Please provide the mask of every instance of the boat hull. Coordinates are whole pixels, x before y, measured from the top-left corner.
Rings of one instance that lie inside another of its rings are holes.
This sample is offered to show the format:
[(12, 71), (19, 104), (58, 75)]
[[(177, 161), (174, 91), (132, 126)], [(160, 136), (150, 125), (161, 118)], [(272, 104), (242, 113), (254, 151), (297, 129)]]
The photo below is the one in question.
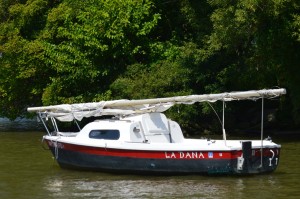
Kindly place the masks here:
[[(84, 170), (114, 172), (118, 173), (163, 174), (249, 174), (268, 173), (273, 171), (277, 168), (279, 161), (279, 154), (280, 148), (268, 148), (263, 150), (263, 157), (261, 160), (260, 149), (251, 149), (251, 154), (247, 157), (244, 150), (222, 151), (155, 151), (133, 150), (116, 149), (99, 147), (84, 146), (47, 140), (48, 145), (59, 165), (63, 168), (68, 168)], [(244, 155), (243, 159), (240, 158)]]

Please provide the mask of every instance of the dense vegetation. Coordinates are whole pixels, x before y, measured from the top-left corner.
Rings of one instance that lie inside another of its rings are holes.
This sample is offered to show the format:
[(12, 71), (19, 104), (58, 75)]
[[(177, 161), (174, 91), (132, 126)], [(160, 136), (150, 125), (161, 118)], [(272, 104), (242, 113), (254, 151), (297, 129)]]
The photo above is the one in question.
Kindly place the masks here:
[[(287, 88), (288, 94), (280, 100), (271, 101), (266, 108), (269, 112), (269, 116), (276, 114), (276, 119), (269, 120), (272, 126), (281, 127), (298, 127), (300, 123), (300, 1), (296, 0), (147, 0), (140, 1), (130, 0), (3, 0), (0, 3), (0, 116), (12, 118), (25, 115), (27, 107), (53, 104), (95, 101), (126, 98), (133, 99), (193, 94), (211, 93), (281, 87)], [(167, 113), (178, 121), (186, 128), (194, 130), (212, 129), (218, 121), (213, 114), (208, 103), (194, 106), (178, 106)], [(228, 120), (227, 124), (230, 128), (236, 122), (242, 124), (248, 121), (244, 128), (250, 128), (256, 125), (260, 115), (260, 101), (251, 103), (245, 102), (243, 108), (236, 104), (227, 107)], [(214, 104), (216, 111), (220, 112), (221, 104)]]

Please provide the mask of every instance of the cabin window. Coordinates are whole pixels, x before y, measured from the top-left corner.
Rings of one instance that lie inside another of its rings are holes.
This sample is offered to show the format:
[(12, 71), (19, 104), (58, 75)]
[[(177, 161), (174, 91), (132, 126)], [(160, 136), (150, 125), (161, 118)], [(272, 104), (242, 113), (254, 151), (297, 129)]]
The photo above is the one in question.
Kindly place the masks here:
[(119, 130), (92, 130), (89, 134), (89, 138), (97, 139), (114, 140), (118, 140), (120, 138), (120, 134)]

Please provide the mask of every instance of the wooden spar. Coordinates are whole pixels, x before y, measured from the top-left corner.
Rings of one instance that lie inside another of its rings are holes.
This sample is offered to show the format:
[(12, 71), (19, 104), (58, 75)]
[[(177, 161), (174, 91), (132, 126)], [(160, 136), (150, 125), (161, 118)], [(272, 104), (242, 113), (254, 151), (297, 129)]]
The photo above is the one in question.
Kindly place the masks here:
[(127, 107), (132, 107), (142, 105), (160, 104), (167, 103), (183, 103), (206, 102), (204, 101), (214, 102), (220, 100), (225, 101), (240, 100), (253, 99), (262, 98), (260, 97), (269, 98), (276, 97), (280, 95), (286, 94), (286, 90), (282, 88), (280, 89), (269, 89), (248, 91), (236, 92), (213, 94), (193, 95), (172, 97), (162, 98), (144, 99), (138, 100), (118, 100), (97, 102), (76, 104), (68, 105), (70, 104), (65, 104), (49, 106), (35, 107), (29, 107), (27, 110), (30, 112), (56, 111), (61, 111), (66, 112), (71, 111), (69, 106), (81, 106), (80, 110), (94, 110), (100, 108), (117, 108), (124, 107), (124, 109)]

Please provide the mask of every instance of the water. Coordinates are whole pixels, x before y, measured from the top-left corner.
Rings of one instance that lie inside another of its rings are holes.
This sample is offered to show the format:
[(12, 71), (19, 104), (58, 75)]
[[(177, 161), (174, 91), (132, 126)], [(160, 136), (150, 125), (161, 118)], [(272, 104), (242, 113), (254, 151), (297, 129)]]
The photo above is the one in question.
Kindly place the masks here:
[(12, 121), (7, 118), (1, 118), (0, 116), (0, 132), (5, 132), (3, 131), (10, 132), (23, 131), (38, 130), (42, 131), (43, 130), (43, 126), (41, 122), (37, 122), (37, 120), (35, 119), (17, 118), (16, 120)]
[[(300, 154), (300, 141), (298, 138), (294, 139), (288, 139), (279, 141), (282, 146), (281, 160), (278, 168), (274, 173), (266, 175), (244, 176), (220, 176), (216, 177), (208, 176), (150, 176), (118, 175), (95, 172), (87, 172), (61, 169), (54, 161), (49, 151), (42, 148), (41, 143), (42, 132), (28, 131), (33, 127), (26, 123), (17, 123), (22, 126), (15, 131), (8, 131), (3, 126), (3, 120), (0, 126), (0, 198), (6, 199), (27, 198), (46, 198), (50, 199), (71, 198), (159, 198), (205, 198), (209, 199), (228, 198), (257, 198), (264, 199), (291, 198), (293, 199), (300, 198), (300, 166), (299, 162)], [(21, 131), (21, 127), (26, 131)]]

